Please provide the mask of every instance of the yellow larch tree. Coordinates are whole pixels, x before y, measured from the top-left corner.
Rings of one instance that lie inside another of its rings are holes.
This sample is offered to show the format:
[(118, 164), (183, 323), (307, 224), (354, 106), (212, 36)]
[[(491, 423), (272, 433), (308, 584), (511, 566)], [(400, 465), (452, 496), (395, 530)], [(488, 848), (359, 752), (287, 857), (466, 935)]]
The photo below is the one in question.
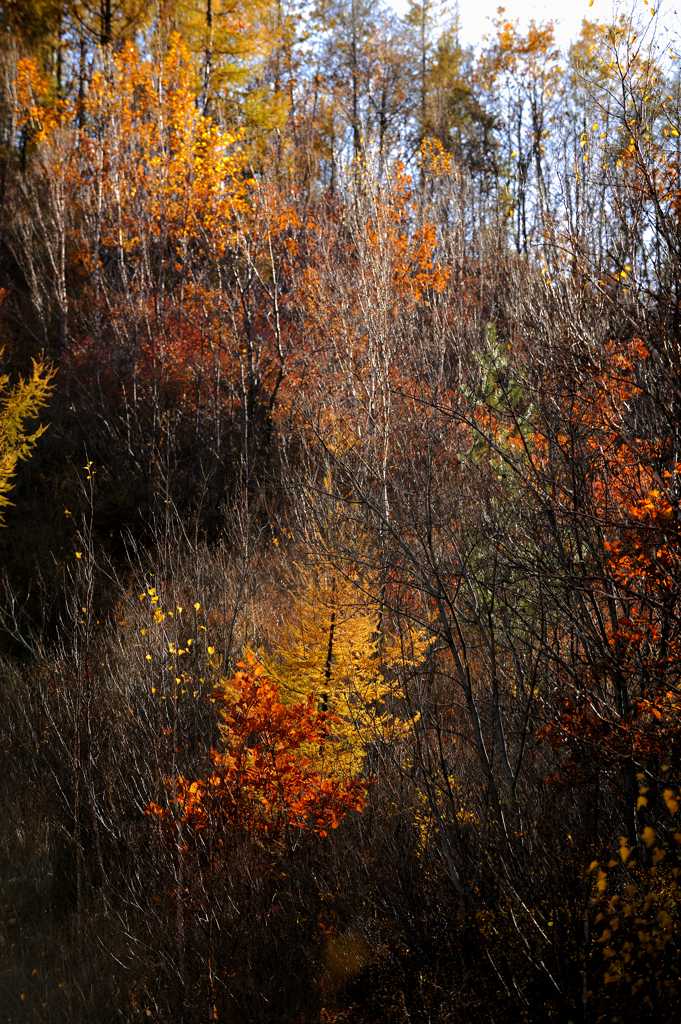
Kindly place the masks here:
[(3, 524), (4, 512), (11, 503), (9, 497), (13, 484), (18, 462), (29, 457), (39, 439), (46, 430), (44, 424), (31, 429), (30, 425), (47, 403), (53, 389), (54, 370), (46, 363), (40, 360), (34, 360), (31, 375), (12, 384), (8, 374), (0, 374), (0, 525)]
[(399, 633), (391, 627), (383, 602), (379, 572), (363, 568), (340, 568), (324, 560), (306, 565), (298, 564), (296, 582), (292, 588), (287, 613), (268, 651), (260, 654), (267, 671), (277, 682), (285, 700), (298, 701), (312, 696), (318, 709), (331, 717), (330, 742), (319, 750), (319, 758), (332, 758), (334, 764), (326, 768), (344, 776), (359, 771), (372, 744), (391, 741), (404, 734), (412, 722), (399, 707), (403, 696), (397, 676), (398, 670), (415, 666), (423, 660), (428, 646), (425, 631), (402, 623)]
[(282, 0), (204, 0), (200, 5), (183, 2), (162, 5), (159, 27), (162, 35), (175, 32), (183, 38), (192, 57), (198, 78), (198, 97), (201, 110), (222, 120), (242, 124), (250, 136), (254, 130), (283, 127), (288, 111), (287, 101), (276, 80), (265, 82), (265, 69), (275, 50), (281, 45), (283, 10)]

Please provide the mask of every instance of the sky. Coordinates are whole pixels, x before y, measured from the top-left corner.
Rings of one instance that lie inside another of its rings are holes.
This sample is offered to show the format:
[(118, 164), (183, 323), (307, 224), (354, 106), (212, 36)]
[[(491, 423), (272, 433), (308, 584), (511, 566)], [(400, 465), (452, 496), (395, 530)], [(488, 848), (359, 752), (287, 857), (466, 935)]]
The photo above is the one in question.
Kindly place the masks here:
[[(509, 17), (518, 19), (523, 27), (533, 18), (537, 22), (549, 20), (557, 21), (557, 40), (563, 47), (578, 35), (582, 19), (605, 21), (612, 20), (614, 10), (629, 14), (633, 9), (645, 13), (650, 11), (651, 5), (645, 6), (642, 0), (596, 0), (590, 5), (588, 0), (505, 0), (458, 0), (462, 41), (470, 45), (480, 44), (485, 33), (489, 31), (498, 6), (503, 5)], [(662, 0), (654, 6), (659, 8), (661, 23), (678, 32), (681, 14), (681, 0)], [(393, 0), (393, 6), (399, 11), (407, 10), (407, 0)], [(455, 9), (455, 0), (450, 0), (451, 8)]]

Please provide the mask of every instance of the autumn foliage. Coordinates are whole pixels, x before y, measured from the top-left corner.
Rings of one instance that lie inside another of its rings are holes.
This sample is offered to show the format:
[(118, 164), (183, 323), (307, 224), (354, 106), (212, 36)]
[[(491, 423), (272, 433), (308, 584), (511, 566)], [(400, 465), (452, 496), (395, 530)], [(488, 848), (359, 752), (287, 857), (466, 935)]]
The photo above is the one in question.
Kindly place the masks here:
[(586, 20), (570, 46), (552, 22), (525, 24), (501, 9), (477, 48), (465, 44), (466, 19), (429, 0), (394, 6), (366, 0), (212, 0), (199, 4), (18, 0), (0, 6), (0, 735), (0, 1014), (13, 1024), (108, 1022), (300, 1024), (449, 1024), (470, 1018), (493, 1024), (670, 1024), (678, 1017), (681, 839), (681, 101), (672, 28), (645, 3), (604, 23)]
[(318, 759), (309, 753), (317, 748), (323, 750), (328, 743), (333, 717), (330, 713), (318, 711), (313, 698), (295, 704), (284, 704), (277, 689), (253, 655), (248, 653), (231, 678), (222, 680), (216, 689), (220, 721), (220, 747), (210, 751), (210, 768), (206, 778), (191, 780), (181, 775), (168, 780), (168, 808), (151, 803), (146, 813), (179, 826), (188, 826), (192, 833), (210, 831), (217, 851), (232, 829), (243, 829), (254, 834), (262, 834), (268, 842), (277, 839), (290, 828), (313, 832), (322, 837), (337, 826), (346, 813), (363, 809), (366, 782), (360, 778), (339, 779), (319, 771)]

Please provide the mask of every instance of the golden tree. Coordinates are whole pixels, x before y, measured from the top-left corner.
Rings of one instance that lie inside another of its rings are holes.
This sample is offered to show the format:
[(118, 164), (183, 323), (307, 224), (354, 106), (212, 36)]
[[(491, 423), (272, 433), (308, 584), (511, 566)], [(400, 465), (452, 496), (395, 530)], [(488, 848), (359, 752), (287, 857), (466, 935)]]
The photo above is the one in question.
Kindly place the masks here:
[(46, 404), (52, 391), (55, 372), (49, 365), (41, 360), (34, 360), (30, 377), (21, 378), (12, 386), (9, 374), (0, 374), (0, 525), (3, 520), (3, 512), (11, 503), (8, 496), (12, 489), (18, 462), (29, 457), (39, 439), (47, 428), (42, 424), (31, 431), (30, 424)]
[(267, 653), (262, 655), (268, 674), (278, 683), (285, 702), (312, 699), (319, 712), (330, 713), (329, 742), (319, 749), (319, 759), (331, 758), (333, 774), (352, 774), (360, 770), (371, 744), (395, 740), (412, 722), (400, 711), (401, 692), (396, 671), (421, 662), (429, 645), (424, 631), (403, 624), (399, 632), (391, 625), (384, 602), (380, 572), (355, 565), (345, 567), (332, 557), (297, 565), (287, 613)]

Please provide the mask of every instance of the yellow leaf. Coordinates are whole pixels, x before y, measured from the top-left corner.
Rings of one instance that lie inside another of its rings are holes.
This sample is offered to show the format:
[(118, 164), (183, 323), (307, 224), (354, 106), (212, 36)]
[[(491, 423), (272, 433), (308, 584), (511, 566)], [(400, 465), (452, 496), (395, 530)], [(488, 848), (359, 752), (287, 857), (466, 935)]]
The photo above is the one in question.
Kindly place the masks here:
[(650, 826), (646, 826), (643, 830), (641, 836), (643, 840), (647, 847), (651, 847), (656, 839), (656, 834), (654, 829)]
[(674, 791), (669, 788), (665, 788), (662, 795), (668, 810), (672, 814), (676, 814), (679, 809), (679, 801)]

